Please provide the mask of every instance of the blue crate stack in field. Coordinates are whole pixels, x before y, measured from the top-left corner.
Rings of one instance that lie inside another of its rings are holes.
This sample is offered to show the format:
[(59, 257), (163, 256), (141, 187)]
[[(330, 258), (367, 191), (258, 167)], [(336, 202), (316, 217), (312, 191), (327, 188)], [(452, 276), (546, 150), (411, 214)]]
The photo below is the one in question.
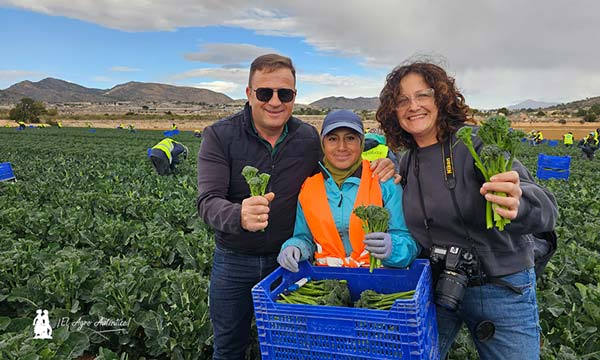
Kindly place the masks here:
[(181, 132), (177, 129), (172, 130), (164, 131), (163, 134), (164, 136), (171, 137), (175, 135), (177, 135)]
[[(279, 268), (256, 285), (252, 290), (261, 355), (263, 360), (302, 359), (306, 360), (329, 359), (383, 359), (438, 359), (436, 314), (431, 287), (431, 268), (428, 260), (417, 259), (408, 269), (377, 269), (370, 273), (368, 268), (345, 268), (312, 266), (306, 261), (300, 263), (300, 271), (295, 273)], [(306, 276), (315, 280), (330, 279), (347, 280), (352, 300), (356, 302), (362, 291), (369, 289), (386, 294), (411, 290), (416, 290), (412, 299), (396, 301), (390, 310), (377, 310), (357, 308), (276, 303), (278, 295), (288, 287)]]
[(16, 177), (13, 171), (12, 166), (10, 162), (2, 162), (4, 163), (0, 163), (0, 181), (16, 181)]
[(544, 180), (553, 179), (561, 179), (568, 180), (570, 173), (570, 168), (571, 156), (558, 156), (546, 155), (541, 152), (538, 156), (537, 169), (536, 176), (540, 179)]

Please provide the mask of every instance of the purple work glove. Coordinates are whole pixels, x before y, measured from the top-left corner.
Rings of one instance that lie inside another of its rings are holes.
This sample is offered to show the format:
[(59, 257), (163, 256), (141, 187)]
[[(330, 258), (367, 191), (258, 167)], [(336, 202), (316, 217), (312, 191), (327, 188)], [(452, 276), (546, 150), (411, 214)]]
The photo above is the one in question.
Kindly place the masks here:
[(378, 259), (384, 260), (390, 257), (392, 250), (392, 245), (391, 236), (389, 233), (377, 232), (366, 234), (364, 241), (365, 245), (366, 245), (365, 249), (370, 252), (372, 256)]
[(277, 258), (277, 262), (281, 265), (280, 266), (292, 272), (299, 272), (298, 264), (301, 254), (301, 252), (299, 248), (295, 246), (288, 246), (281, 251)]

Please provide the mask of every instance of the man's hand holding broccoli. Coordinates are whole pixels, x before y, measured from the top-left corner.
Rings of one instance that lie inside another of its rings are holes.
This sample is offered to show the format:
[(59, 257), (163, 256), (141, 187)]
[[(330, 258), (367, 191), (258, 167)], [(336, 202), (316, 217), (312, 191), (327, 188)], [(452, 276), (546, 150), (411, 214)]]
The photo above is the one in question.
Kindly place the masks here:
[(242, 228), (250, 232), (263, 231), (268, 226), (269, 210), (270, 212), (269, 204), (276, 196), (272, 192), (265, 194), (270, 175), (265, 173), (259, 174), (259, 170), (251, 166), (245, 166), (242, 170), (242, 174), (249, 186), (251, 196), (242, 201), (241, 215), (240, 219)]

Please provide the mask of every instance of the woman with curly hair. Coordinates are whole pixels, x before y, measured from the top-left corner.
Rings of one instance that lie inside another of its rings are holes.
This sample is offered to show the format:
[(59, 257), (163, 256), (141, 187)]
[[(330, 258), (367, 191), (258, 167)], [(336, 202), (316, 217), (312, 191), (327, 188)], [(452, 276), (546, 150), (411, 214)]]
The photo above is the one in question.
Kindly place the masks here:
[[(463, 323), (467, 326), (480, 357), (484, 359), (539, 359), (539, 322), (535, 288), (536, 282), (532, 234), (551, 231), (554, 227), (558, 216), (557, 204), (552, 194), (535, 183), (528, 170), (519, 162), (515, 160), (512, 170), (493, 176), (488, 183), (475, 167), (473, 158), (464, 145), (456, 140), (456, 131), (471, 121), (464, 97), (457, 89), (454, 80), (439, 66), (426, 62), (417, 62), (397, 67), (387, 76), (385, 85), (380, 94), (380, 103), (376, 117), (385, 133), (389, 145), (396, 150), (407, 149), (399, 165), (404, 189), (403, 205), (408, 228), (424, 250), (421, 256), (431, 258), (432, 265), (441, 359), (445, 357)], [(498, 214), (512, 221), (503, 231), (486, 228), (485, 215), (486, 200), (499, 204)], [(478, 152), (482, 144), (474, 137), (475, 148)], [(493, 192), (504, 192), (506, 197), (494, 195)]]

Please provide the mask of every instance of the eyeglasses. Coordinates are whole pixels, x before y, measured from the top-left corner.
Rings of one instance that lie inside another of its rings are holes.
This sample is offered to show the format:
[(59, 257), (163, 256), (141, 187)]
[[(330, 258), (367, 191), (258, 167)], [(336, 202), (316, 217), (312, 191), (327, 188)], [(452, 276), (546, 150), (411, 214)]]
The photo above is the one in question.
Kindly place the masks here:
[(434, 88), (429, 88), (419, 91), (415, 92), (413, 96), (409, 97), (405, 95), (400, 96), (397, 100), (396, 104), (398, 108), (403, 109), (401, 108), (406, 108), (410, 105), (412, 100), (419, 105), (423, 105), (429, 103), (433, 100), (434, 94)]
[(276, 92), (279, 99), (282, 103), (286, 103), (291, 102), (296, 94), (296, 91), (292, 89), (282, 88), (283, 89), (263, 88), (252, 89), (256, 92), (257, 99), (262, 102), (266, 102), (270, 101), (272, 97), (274, 92)]

